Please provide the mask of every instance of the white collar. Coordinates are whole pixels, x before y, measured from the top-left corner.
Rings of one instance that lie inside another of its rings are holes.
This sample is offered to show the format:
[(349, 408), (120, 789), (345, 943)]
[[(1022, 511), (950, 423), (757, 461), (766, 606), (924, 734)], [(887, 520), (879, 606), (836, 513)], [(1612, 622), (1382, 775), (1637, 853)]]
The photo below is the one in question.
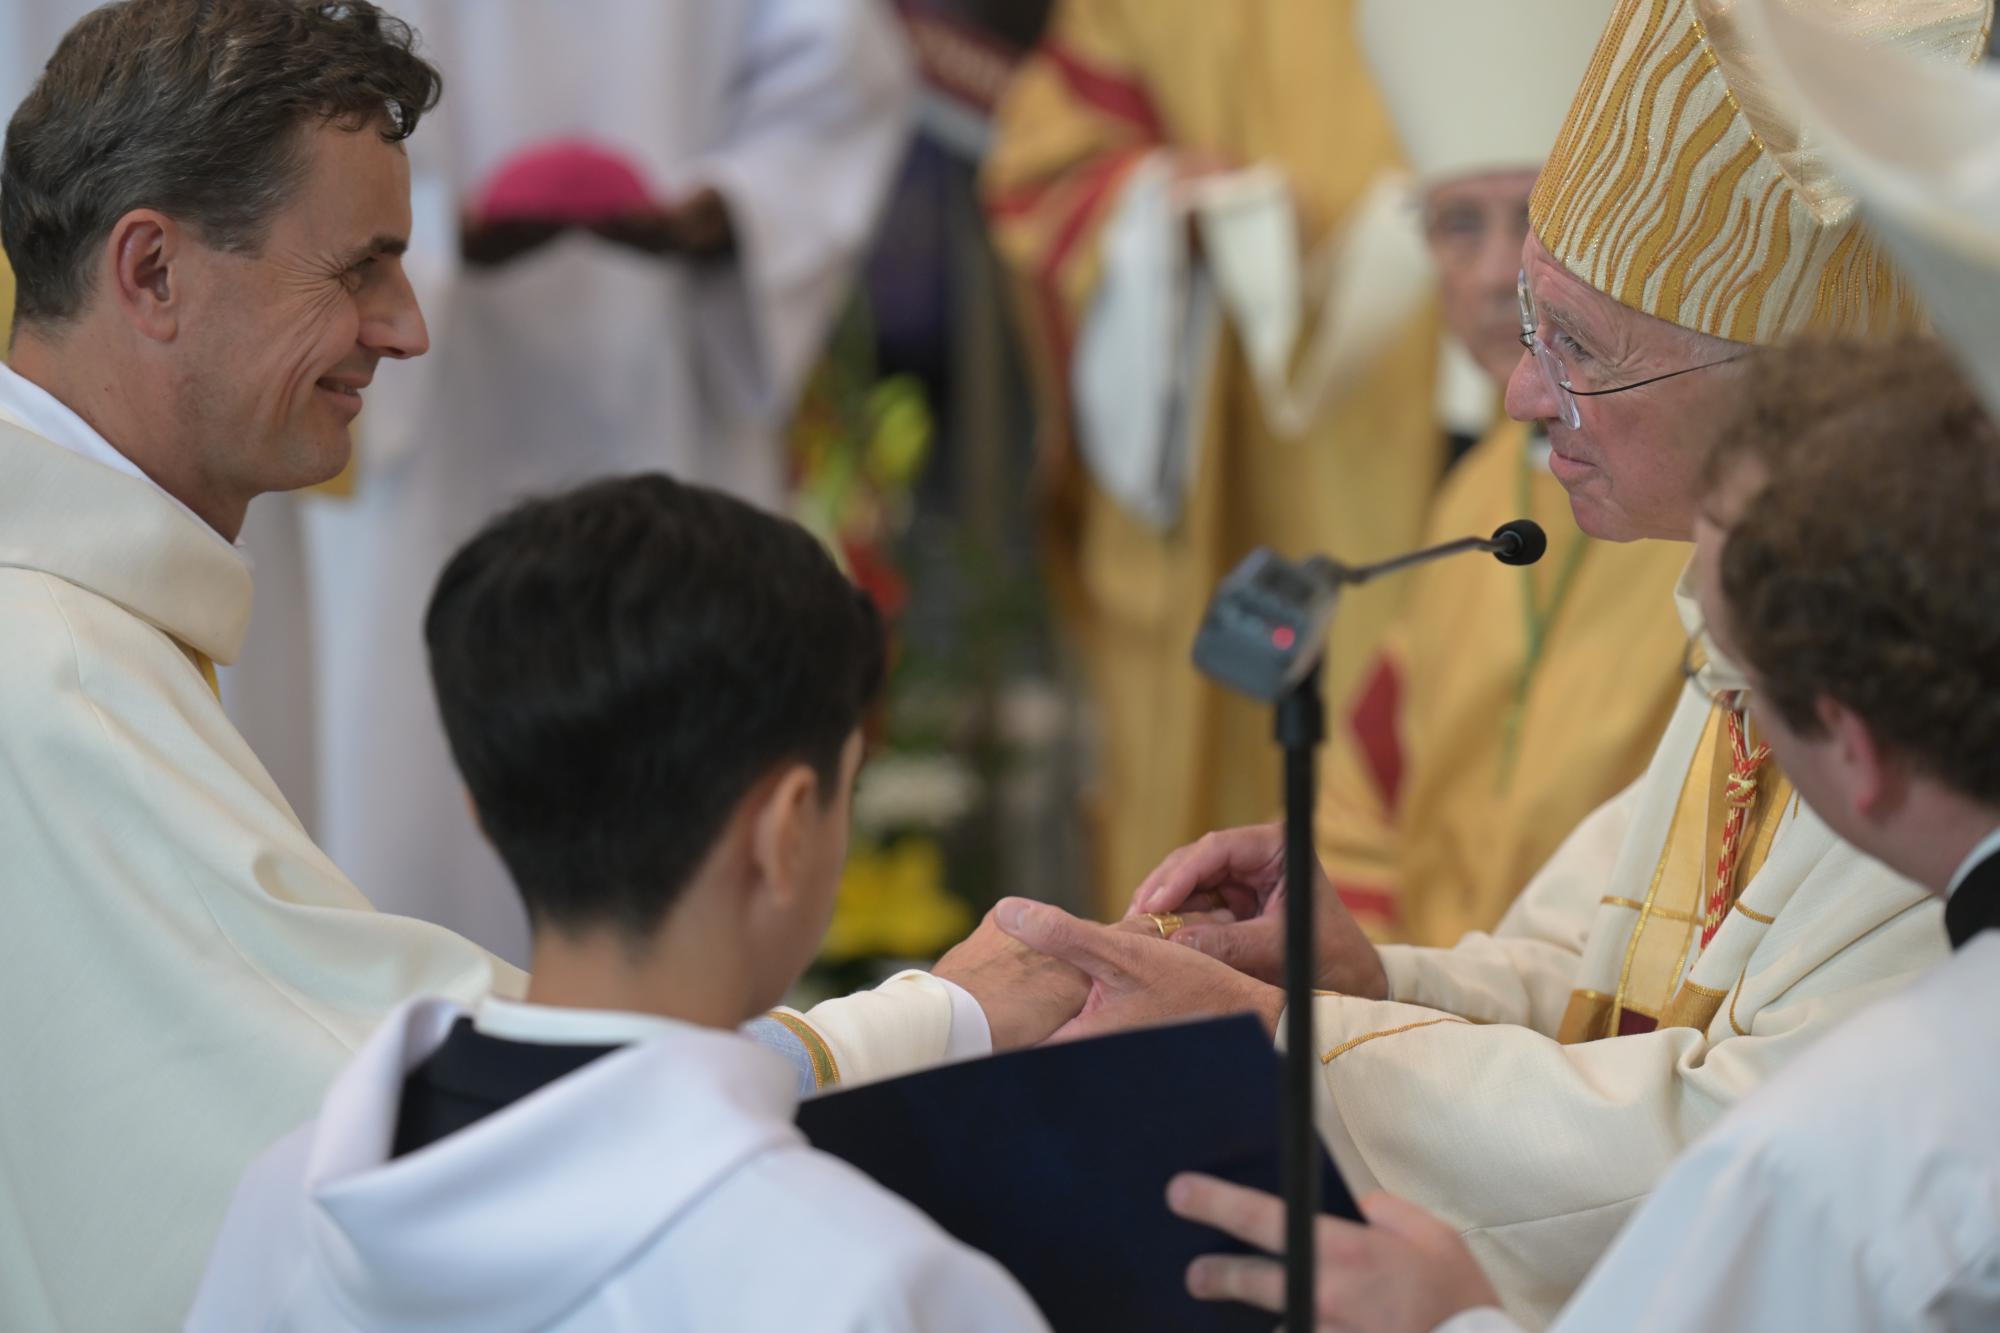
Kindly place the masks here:
[(1946, 892), (1946, 899), (1950, 898), (1977, 867), (1990, 858), (2000, 854), (2000, 827), (1996, 827), (1987, 837), (1974, 847), (1950, 880)]
[(117, 449), (67, 405), (8, 366), (0, 362), (0, 418), (80, 456), (126, 474), (152, 487), (200, 525), (211, 537), (242, 554), (240, 544), (230, 542)]
[(489, 996), (482, 1000), (473, 1018), (476, 1031), (505, 1040), (552, 1045), (625, 1045), (687, 1030), (693, 1025), (656, 1015), (532, 1004)]
[(1747, 679), (1735, 665), (1720, 653), (1707, 631), (1695, 589), (1691, 555), (1673, 590), (1676, 608), (1683, 625), (1691, 637), (1698, 634), (1708, 663), (1698, 673), (1698, 688), (1708, 695), (1725, 692), (1747, 693), (1749, 687)]

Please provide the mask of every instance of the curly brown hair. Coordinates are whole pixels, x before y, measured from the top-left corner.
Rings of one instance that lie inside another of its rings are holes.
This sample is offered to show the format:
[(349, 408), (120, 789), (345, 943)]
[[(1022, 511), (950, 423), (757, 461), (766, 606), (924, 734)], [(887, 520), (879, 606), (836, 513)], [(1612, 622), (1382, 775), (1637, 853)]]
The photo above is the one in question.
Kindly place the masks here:
[(213, 248), (255, 253), (271, 216), (298, 186), (306, 166), (304, 128), (329, 123), (356, 131), (376, 125), (387, 142), (405, 139), (440, 98), (442, 83), (437, 70), (415, 53), (411, 28), (366, 0), (122, 0), (93, 11), (70, 29), (7, 128), (0, 178), (0, 236), (17, 278), (17, 319), (57, 323), (78, 313), (89, 294), (93, 256), (119, 217), (137, 208), (153, 208), (188, 224)]
[(1805, 735), (1818, 734), (1817, 700), (1827, 696), (1857, 713), (1887, 746), (1964, 794), (2000, 803), (2000, 430), (1938, 342), (1910, 338), (1887, 346), (1803, 345), (1761, 354), (1734, 421), (1725, 429), (1707, 466), (1711, 495), (1741, 479), (1753, 493), (1733, 517), (1720, 565), (1720, 583), (1738, 653), (1789, 727)]

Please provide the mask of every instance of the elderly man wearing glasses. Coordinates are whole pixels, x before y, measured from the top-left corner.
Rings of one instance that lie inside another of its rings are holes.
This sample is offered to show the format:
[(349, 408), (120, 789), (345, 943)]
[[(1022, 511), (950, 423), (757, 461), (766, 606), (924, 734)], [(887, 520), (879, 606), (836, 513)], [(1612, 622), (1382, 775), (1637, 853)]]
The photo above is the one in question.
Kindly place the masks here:
[[(1512, 569), (1485, 561), (1446, 561), (1409, 574), (1406, 603), (1330, 736), (1315, 830), (1320, 859), (1342, 901), (1376, 941), (1449, 947), (1470, 930), (1491, 930), (1532, 876), (1583, 817), (1640, 775), (1673, 709), (1681, 683), (1671, 664), (1683, 632), (1668, 595), (1685, 560), (1676, 546), (1587, 539), (1551, 471), (1548, 438), (1536, 424), (1504, 421), (1455, 464), (1431, 509), (1426, 542), (1442, 542), (1529, 516), (1549, 534), (1547, 555), (1533, 567)], [(1364, 0), (1359, 13), (1364, 44), (1416, 180), (1446, 323), (1487, 378), (1492, 409), (1521, 357), (1515, 290), (1535, 176), (1553, 145), (1613, 0)], [(1541, 77), (1524, 84), (1518, 71), (1533, 67)]]

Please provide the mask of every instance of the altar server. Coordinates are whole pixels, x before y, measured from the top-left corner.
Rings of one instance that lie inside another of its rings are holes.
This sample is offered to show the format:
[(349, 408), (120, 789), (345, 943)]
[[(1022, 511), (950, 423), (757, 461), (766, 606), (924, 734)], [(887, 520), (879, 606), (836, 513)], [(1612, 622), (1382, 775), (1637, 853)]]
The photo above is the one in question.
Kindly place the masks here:
[(865, 711), (882, 681), (884, 642), (874, 610), (806, 531), (721, 494), (655, 474), (605, 482), (525, 505), (489, 525), (445, 567), (424, 625), (441, 713), (465, 782), (537, 928), (527, 1002), (488, 997), (470, 1012), (446, 999), (416, 1000), (392, 1016), (333, 1087), (318, 1117), (257, 1161), (238, 1192), (189, 1324), (190, 1330), (613, 1329), (1043, 1330), (1044, 1322), (1008, 1275), (850, 1166), (813, 1150), (792, 1123), (798, 1097), (790, 1067), (733, 1028), (775, 1003), (816, 955), (840, 883)]

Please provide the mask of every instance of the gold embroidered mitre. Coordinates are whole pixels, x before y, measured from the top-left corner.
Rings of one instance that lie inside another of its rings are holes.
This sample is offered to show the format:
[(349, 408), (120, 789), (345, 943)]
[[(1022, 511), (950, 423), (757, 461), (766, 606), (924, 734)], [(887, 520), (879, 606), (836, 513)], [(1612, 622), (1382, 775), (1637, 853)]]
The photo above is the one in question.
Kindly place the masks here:
[[(1738, 19), (1739, 0), (1619, 0), (1530, 203), (1534, 230), (1548, 251), (1574, 275), (1629, 307), (1707, 335), (1766, 345), (1800, 332), (1879, 337), (1923, 326), (1913, 292), (1856, 219), (1855, 202), (1835, 180), (1768, 68), (1768, 55)], [(1876, 41), (1972, 63), (1983, 50), (1994, 0), (1788, 0), (1788, 7)]]
[(1884, 52), (1792, 13), (1780, 0), (1755, 0), (1746, 5), (1746, 16), (1762, 21), (1773, 64), (1834, 169), (1859, 197), (1864, 217), (1906, 274), (1996, 416), (2000, 412), (2000, 198), (2000, 65), (1959, 69), (1910, 54)]

